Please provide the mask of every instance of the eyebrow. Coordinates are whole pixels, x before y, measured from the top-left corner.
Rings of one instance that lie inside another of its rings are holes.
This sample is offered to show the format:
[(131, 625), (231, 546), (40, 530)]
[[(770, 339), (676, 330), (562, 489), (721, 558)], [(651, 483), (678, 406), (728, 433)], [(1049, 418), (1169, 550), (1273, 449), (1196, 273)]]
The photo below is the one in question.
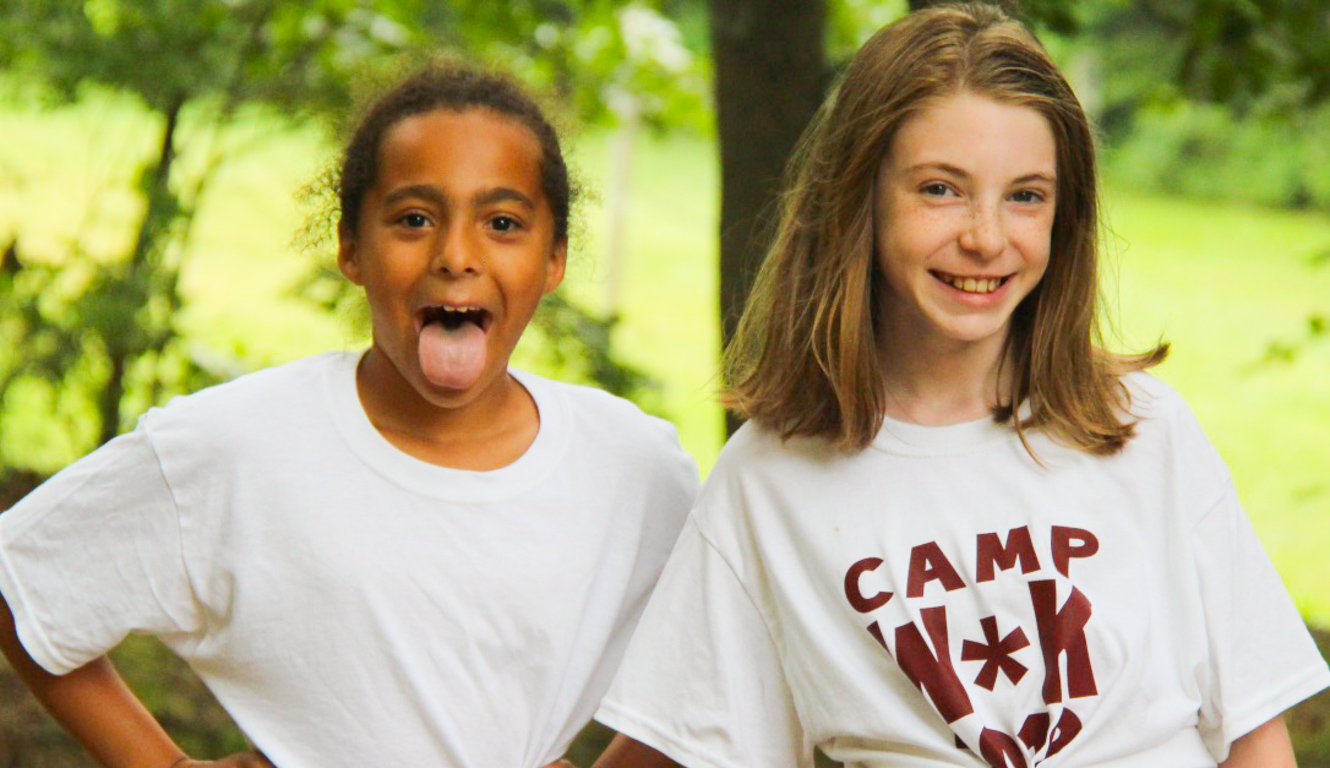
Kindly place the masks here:
[[(424, 184), (404, 186), (394, 190), (385, 196), (384, 204), (391, 205), (405, 199), (418, 198), (443, 208), (449, 207), (448, 197), (435, 186)], [(506, 187), (496, 187), (476, 193), (471, 200), (472, 206), (481, 207), (504, 201), (512, 201), (532, 211), (537, 207), (530, 197), (517, 190)]]
[[(936, 169), (963, 179), (970, 179), (971, 175), (963, 169), (944, 162), (924, 162), (907, 168), (907, 173), (913, 173), (918, 171)], [(1052, 184), (1056, 184), (1056, 176), (1038, 172), (1022, 175), (1011, 182), (1018, 184), (1040, 181)]]
[(475, 194), (472, 199), (473, 206), (481, 207), (504, 201), (514, 202), (530, 210), (534, 210), (537, 206), (531, 198), (519, 191), (508, 187), (498, 187)]

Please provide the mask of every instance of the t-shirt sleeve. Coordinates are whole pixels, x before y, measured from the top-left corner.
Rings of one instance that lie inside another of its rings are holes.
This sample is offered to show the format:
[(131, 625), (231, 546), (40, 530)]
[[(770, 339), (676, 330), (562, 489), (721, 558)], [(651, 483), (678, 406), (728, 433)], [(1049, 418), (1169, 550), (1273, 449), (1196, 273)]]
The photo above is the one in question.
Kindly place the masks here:
[(1278, 573), (1269, 559), (1230, 485), (1222, 497), (1196, 525), (1193, 535), (1210, 647), (1208, 678), (1198, 727), (1216, 761), (1225, 759), (1232, 742), (1330, 684), (1330, 671), (1306, 628)]
[(201, 621), (186, 572), (176, 508), (146, 431), (141, 430), (119, 437), (65, 469), (0, 516), (0, 590), (11, 609), (21, 643), (38, 665), (55, 674), (65, 674), (109, 651), (132, 631), (174, 636), (194, 632)]
[(662, 752), (687, 768), (801, 768), (812, 765), (812, 752), (798, 720), (776, 649), (763, 618), (729, 564), (704, 537), (694, 518), (690, 517), (630, 644), (626, 657), (595, 719)]

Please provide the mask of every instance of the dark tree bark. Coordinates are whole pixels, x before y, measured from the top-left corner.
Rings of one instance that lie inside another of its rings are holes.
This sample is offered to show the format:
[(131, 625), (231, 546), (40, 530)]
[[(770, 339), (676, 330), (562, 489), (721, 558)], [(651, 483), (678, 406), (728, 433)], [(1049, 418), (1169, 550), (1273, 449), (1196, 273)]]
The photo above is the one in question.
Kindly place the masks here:
[[(710, 22), (714, 60), (721, 171), (720, 269), (720, 308), (723, 343), (731, 340), (755, 274), (767, 246), (777, 211), (776, 202), (786, 161), (823, 98), (827, 71), (824, 55), (826, 0), (710, 0)], [(727, 433), (732, 433), (739, 423), (727, 413)]]
[[(152, 176), (145, 180), (147, 205), (129, 261), (130, 284), (142, 288), (153, 271), (159, 271), (163, 268), (150, 262), (150, 250), (160, 246), (160, 240), (178, 214), (179, 201), (168, 185), (175, 156), (174, 141), (180, 125), (179, 120), (187, 99), (182, 94), (172, 100), (165, 112), (165, 123), (156, 166), (143, 172)], [(122, 428), (121, 402), (125, 394), (126, 377), (133, 362), (146, 353), (159, 352), (171, 336), (159, 333), (145, 345), (135, 345), (113, 335), (102, 337), (106, 344), (109, 370), (107, 382), (97, 396), (101, 424), (97, 445), (102, 445), (119, 435)], [(177, 296), (173, 287), (169, 298), (174, 304)]]

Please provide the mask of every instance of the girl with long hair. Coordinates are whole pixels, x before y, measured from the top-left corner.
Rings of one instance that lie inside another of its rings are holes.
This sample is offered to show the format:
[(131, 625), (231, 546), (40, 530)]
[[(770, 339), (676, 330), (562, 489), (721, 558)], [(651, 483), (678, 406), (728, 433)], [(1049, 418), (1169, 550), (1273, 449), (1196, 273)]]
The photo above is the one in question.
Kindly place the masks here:
[(727, 445), (706, 484), (598, 717), (622, 734), (597, 766), (721, 768), (811, 766), (814, 747), (850, 766), (1067, 766), (1182, 768), (1293, 765), (1281, 711), (1330, 683), (1329, 672), (1237, 501), (1228, 471), (1179, 395), (1145, 370), (1165, 357), (1165, 346), (1129, 355), (1107, 351), (1098, 332), (1096, 166), (1090, 125), (1071, 89), (1031, 32), (989, 5), (956, 5), (916, 12), (878, 32), (855, 57), (794, 159), (780, 225), (726, 360), (729, 405), (750, 420)]

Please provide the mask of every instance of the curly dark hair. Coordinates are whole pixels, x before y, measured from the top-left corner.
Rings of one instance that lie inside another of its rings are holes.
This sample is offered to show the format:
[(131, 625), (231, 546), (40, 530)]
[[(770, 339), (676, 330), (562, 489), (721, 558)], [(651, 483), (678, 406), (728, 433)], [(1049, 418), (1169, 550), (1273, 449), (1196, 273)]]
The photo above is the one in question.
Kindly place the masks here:
[(440, 109), (462, 112), (471, 109), (487, 109), (512, 118), (530, 130), (541, 146), (540, 172), (542, 188), (554, 216), (556, 242), (567, 242), (573, 189), (557, 132), (533, 97), (520, 85), (508, 76), (453, 62), (435, 62), (421, 68), (378, 97), (362, 115), (345, 148), (335, 182), (338, 200), (339, 226), (353, 232), (366, 191), (374, 184), (377, 172), (377, 153), (384, 136), (392, 127), (407, 118)]

